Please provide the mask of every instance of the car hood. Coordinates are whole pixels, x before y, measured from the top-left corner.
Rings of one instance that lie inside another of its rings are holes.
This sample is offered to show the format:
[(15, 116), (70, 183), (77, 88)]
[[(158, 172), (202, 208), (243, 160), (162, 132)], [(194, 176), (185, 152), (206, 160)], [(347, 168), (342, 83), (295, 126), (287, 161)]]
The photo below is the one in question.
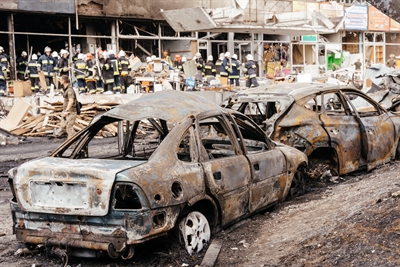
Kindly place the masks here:
[(14, 185), (18, 202), (22, 209), (30, 212), (51, 213), (74, 215), (105, 216), (109, 211), (110, 197), (116, 174), (124, 170), (137, 166), (147, 161), (121, 161), (98, 159), (72, 159), (49, 157), (40, 159), (33, 160), (19, 166), (14, 173)]

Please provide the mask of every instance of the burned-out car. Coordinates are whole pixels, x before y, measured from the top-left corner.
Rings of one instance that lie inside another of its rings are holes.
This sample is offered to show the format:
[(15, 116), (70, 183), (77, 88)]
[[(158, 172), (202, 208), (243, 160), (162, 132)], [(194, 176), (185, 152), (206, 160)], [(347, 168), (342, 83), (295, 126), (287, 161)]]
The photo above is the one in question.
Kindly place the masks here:
[[(48, 157), (30, 161), (10, 171), (10, 183), (14, 196), (11, 207), (16, 237), (30, 248), (40, 244), (50, 247), (66, 248), (72, 255), (93, 256), (106, 253), (113, 258), (122, 256), (125, 260), (133, 256), (135, 245), (171, 232), (177, 232), (179, 238), (189, 253), (200, 251), (214, 229), (220, 229), (248, 215), (281, 201), (301, 187), (301, 182), (307, 159), (303, 153), (294, 148), (271, 141), (253, 121), (241, 113), (224, 109), (193, 93), (167, 91), (147, 95), (105, 113), (96, 121), (61, 146)], [(120, 133), (117, 139), (99, 143), (94, 137), (105, 127), (116, 130)]]
[(262, 88), (254, 88), (234, 96), (225, 103), (226, 107), (239, 111), (247, 115), (266, 131), (270, 138), (303, 151), (309, 158), (309, 173), (312, 178), (319, 178), (325, 170), (331, 170), (332, 175), (341, 175), (364, 168), (369, 170), (394, 158), (399, 155), (399, 144), (400, 116), (396, 113), (388, 111), (364, 93), (354, 88), (321, 83), (285, 83)]

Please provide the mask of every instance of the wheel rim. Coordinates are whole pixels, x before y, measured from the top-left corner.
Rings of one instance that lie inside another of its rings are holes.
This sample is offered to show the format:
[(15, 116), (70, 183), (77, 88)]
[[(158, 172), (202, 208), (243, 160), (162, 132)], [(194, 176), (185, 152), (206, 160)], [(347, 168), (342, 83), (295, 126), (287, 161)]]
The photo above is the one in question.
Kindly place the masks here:
[(190, 212), (180, 223), (179, 227), (181, 236), (184, 242), (185, 247), (188, 253), (191, 255), (195, 252), (198, 252), (202, 250), (205, 244), (209, 242), (211, 234), (209, 224), (207, 219), (202, 213), (198, 212)]

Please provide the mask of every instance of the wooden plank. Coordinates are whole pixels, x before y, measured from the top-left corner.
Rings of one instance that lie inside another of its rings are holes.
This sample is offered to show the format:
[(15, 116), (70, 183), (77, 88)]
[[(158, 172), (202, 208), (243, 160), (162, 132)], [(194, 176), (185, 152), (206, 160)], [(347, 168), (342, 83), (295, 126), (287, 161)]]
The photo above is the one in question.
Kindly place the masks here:
[(41, 87), (45, 90), (47, 90), (47, 86), (45, 78), (43, 71), (39, 71), (38, 73), (39, 75), (39, 79)]
[(18, 98), (16, 98), (14, 104), (6, 118), (6, 119), (0, 121), (0, 128), (4, 129), (8, 131), (11, 131), (17, 128), (17, 126), (21, 123), (23, 119), (27, 114), (31, 107), (32, 106), (26, 103), (22, 100)]
[(207, 250), (207, 251), (200, 265), (202, 267), (213, 267), (215, 264), (221, 249), (222, 245), (222, 241), (214, 239)]
[(31, 131), (32, 130), (28, 129), (19, 128), (14, 130), (10, 132), (14, 133), (12, 134), (20, 135), (24, 134)]

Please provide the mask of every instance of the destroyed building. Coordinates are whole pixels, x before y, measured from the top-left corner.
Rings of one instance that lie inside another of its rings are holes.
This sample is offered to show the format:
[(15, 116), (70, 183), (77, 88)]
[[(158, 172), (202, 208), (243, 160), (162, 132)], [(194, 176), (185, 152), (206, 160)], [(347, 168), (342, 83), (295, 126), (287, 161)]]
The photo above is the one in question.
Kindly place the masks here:
[[(66, 0), (62, 1), (24, 0), (3, 0), (0, 4), (0, 33), (2, 45), (10, 56), (13, 74), (15, 71), (15, 61), (23, 51), (43, 52), (43, 48), (48, 45), (55, 51), (67, 48), (72, 55), (77, 48), (94, 54), (98, 47), (117, 50), (122, 49), (143, 58), (153, 54), (159, 56), (167, 49), (172, 57), (176, 54), (185, 55), (190, 59), (198, 50), (205, 59), (209, 54), (217, 58), (219, 53), (227, 51), (237, 54), (240, 61), (245, 62), (245, 54), (252, 54), (259, 67), (259, 75), (275, 67), (275, 59), (267, 52), (287, 49), (290, 72), (318, 74), (323, 73), (337, 63), (344, 67), (349, 66), (360, 58), (362, 62), (385, 63), (390, 54), (398, 55), (397, 48), (400, 43), (400, 24), (383, 13), (365, 1), (340, 0), (327, 2), (315, 1), (293, 1), (233, 0), (143, 1)], [(378, 7), (379, 1), (369, 1)]]

